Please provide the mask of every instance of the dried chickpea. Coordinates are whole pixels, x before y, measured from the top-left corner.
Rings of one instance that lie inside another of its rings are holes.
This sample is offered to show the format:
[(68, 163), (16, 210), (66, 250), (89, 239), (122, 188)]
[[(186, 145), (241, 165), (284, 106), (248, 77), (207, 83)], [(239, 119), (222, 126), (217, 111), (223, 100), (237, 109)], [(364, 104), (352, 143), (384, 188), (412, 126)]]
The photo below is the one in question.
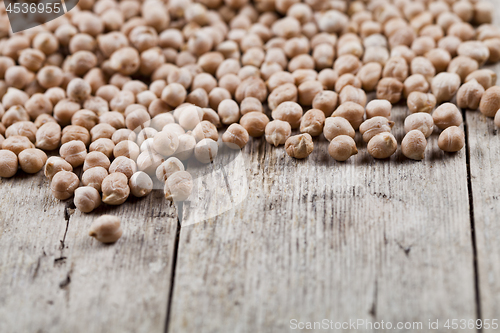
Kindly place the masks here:
[(193, 187), (193, 181), (191, 175), (186, 171), (180, 171), (175, 173), (170, 177), (169, 177), (165, 183), (164, 191), (166, 199), (178, 202), (179, 201), (184, 201), (188, 199), (192, 191)]
[(263, 113), (257, 111), (253, 111), (245, 114), (240, 120), (241, 127), (242, 125), (251, 137), (259, 137), (264, 135), (265, 130), (266, 126), (269, 122), (269, 118)]
[(45, 164), (44, 171), (44, 175), (51, 181), (54, 176), (54, 175), (60, 171), (66, 171), (71, 172), (73, 171), (73, 167), (61, 157), (60, 157), (53, 156), (48, 158)]
[(361, 83), (360, 79), (352, 74), (348, 73), (347, 73), (338, 78), (338, 79), (335, 84), (335, 91), (339, 93), (341, 92), (343, 88), (350, 85), (356, 88), (361, 88)]
[(398, 80), (394, 78), (383, 78), (378, 82), (377, 87), (377, 99), (385, 99), (394, 104), (398, 102), (401, 98), (402, 93), (403, 89), (403, 83)]
[(324, 89), (333, 90), (335, 86), (336, 81), (338, 78), (338, 73), (332, 69), (327, 68), (322, 70), (318, 73), (318, 75), (317, 80), (323, 84)]
[(358, 153), (354, 139), (350, 136), (346, 135), (339, 135), (332, 139), (328, 147), (328, 151), (329, 155), (337, 161), (341, 161), (341, 162), (345, 161), (354, 155)]
[(91, 225), (89, 232), (89, 236), (96, 238), (99, 241), (103, 243), (113, 243), (117, 241), (121, 237), (123, 233), (120, 223), (120, 219), (118, 217), (110, 215), (104, 215), (94, 221)]
[(298, 128), (300, 125), (300, 121), (302, 117), (303, 113), (302, 107), (298, 104), (294, 102), (287, 101), (280, 104), (276, 109), (272, 111), (272, 118), (274, 119), (286, 121), (291, 125), (292, 129)]
[(493, 63), (500, 61), (500, 38), (492, 38), (483, 41), (484, 45), (488, 48), (489, 54), (488, 62)]
[(202, 121), (193, 129), (192, 134), (192, 135), (196, 140), (197, 142), (205, 138), (209, 138), (215, 141), (219, 140), (218, 139), (218, 131), (215, 125), (214, 125), (208, 121)]
[(115, 173), (118, 172), (123, 174), (128, 178), (130, 178), (137, 170), (137, 166), (133, 159), (128, 158), (125, 156), (119, 156), (115, 158), (115, 160), (109, 166), (109, 174)]
[(86, 157), (85, 160), (83, 167), (83, 171), (85, 171), (91, 168), (98, 167), (102, 167), (108, 170), (110, 165), (110, 161), (108, 157), (104, 154), (101, 152), (93, 151), (95, 152), (89, 152)]
[(246, 113), (254, 111), (263, 112), (263, 110), (262, 103), (257, 98), (253, 97), (246, 97), (240, 104), (240, 111), (242, 115), (246, 114)]
[(68, 199), (73, 196), (74, 192), (78, 187), (80, 183), (78, 176), (72, 172), (63, 170), (61, 170), (54, 175), (51, 181), (50, 187), (52, 195), (59, 200), (64, 200)]
[(362, 66), (357, 74), (357, 78), (361, 81), (362, 88), (367, 92), (375, 90), (376, 87), (379, 81), (382, 76), (382, 67), (379, 63), (373, 62), (369, 62)]
[(111, 158), (115, 147), (115, 145), (112, 140), (104, 138), (95, 141), (90, 144), (89, 148), (89, 152), (96, 151), (102, 152), (103, 153), (109, 158)]
[(408, 65), (405, 59), (401, 57), (391, 57), (384, 66), (383, 75), (384, 78), (389, 77), (394, 78), (402, 82), (408, 77)]
[(149, 114), (146, 110), (140, 109), (135, 109), (137, 110), (133, 111), (127, 115), (125, 120), (127, 128), (133, 131), (139, 128), (141, 128), (148, 127), (150, 124), (151, 118)]
[(349, 73), (356, 74), (361, 67), (361, 62), (356, 56), (348, 54), (349, 55), (344, 55), (339, 57), (334, 63), (334, 69), (338, 74), (340, 76), (344, 74)]
[(305, 158), (311, 154), (314, 148), (314, 146), (311, 135), (305, 133), (299, 135), (291, 136), (286, 140), (285, 145), (285, 149), (288, 155), (294, 158), (301, 159)]
[(437, 127), (441, 129), (445, 129), (451, 126), (460, 126), (463, 120), (461, 113), (455, 105), (451, 103), (444, 103), (434, 110), (432, 115), (434, 123)]
[(11, 136), (24, 136), (28, 138), (31, 142), (35, 143), (36, 139), (37, 128), (34, 123), (33, 123), (29, 121), (20, 121), (15, 123), (8, 127), (5, 131), (5, 137), (7, 138)]
[(460, 108), (467, 108), (472, 110), (476, 110), (479, 106), (482, 97), (485, 91), (482, 85), (477, 82), (478, 81), (474, 79), (465, 83), (461, 86), (457, 92), (457, 106)]
[(270, 110), (274, 110), (280, 105), (285, 102), (296, 102), (298, 99), (298, 89), (294, 84), (290, 83), (286, 83), (274, 89), (268, 97), (268, 103)]
[[(183, 161), (187, 160), (193, 155), (195, 146), (196, 146), (196, 140), (191, 134), (183, 133), (185, 134), (181, 134), (178, 136), (179, 142), (179, 144), (174, 156)], [(225, 131), (227, 132), (231, 126), (229, 126), (229, 128)], [(223, 139), (224, 141), (224, 136)]]
[(436, 99), (437, 103), (439, 103), (451, 100), (458, 90), (460, 86), (461, 80), (459, 75), (455, 73), (444, 73), (440, 73), (433, 78), (431, 85), (431, 90)]
[(420, 112), (409, 115), (404, 122), (404, 126), (405, 134), (413, 130), (418, 130), (422, 132), (427, 139), (432, 133), (434, 128), (434, 123), (433, 119), (431, 115), (427, 113)]
[(465, 41), (458, 46), (457, 52), (459, 56), (465, 56), (470, 58), (476, 61), (480, 66), (484, 65), (490, 56), (489, 48), (481, 41)]
[(478, 83), (482, 85), (485, 90), (488, 89), (496, 84), (497, 78), (497, 74), (491, 70), (489, 69), (480, 69), (471, 73), (466, 77), (465, 82), (468, 82), (475, 79)]
[(338, 94), (332, 91), (325, 90), (318, 93), (315, 97), (312, 102), (312, 108), (322, 110), (325, 116), (325, 117), (329, 117), (333, 112), (336, 108), (338, 103)]
[(409, 98), (408, 97), (412, 92), (416, 91), (424, 93), (428, 93), (430, 87), (428, 82), (424, 76), (420, 74), (413, 74), (406, 79), (403, 84), (403, 94), (405, 98)]
[(4, 178), (8, 178), (12, 177), (17, 173), (18, 167), (18, 156), (13, 152), (9, 150), (2, 149), (1, 151), (0, 149), (0, 177)]
[(2, 144), (2, 149), (10, 150), (11, 151), (18, 155), (24, 150), (26, 149), (35, 148), (34, 144), (27, 138), (23, 136), (9, 136), (11, 137), (5, 139)]
[(500, 86), (492, 86), (486, 90), (483, 94), (480, 102), (479, 109), (481, 113), (488, 117), (494, 117), (497, 112), (500, 108)]
[(333, 140), (336, 137), (340, 135), (347, 135), (354, 138), (355, 134), (354, 128), (352, 126), (345, 118), (341, 117), (329, 117), (325, 119), (325, 124), (323, 129), (323, 133), (326, 139), (329, 141)]
[(298, 93), (299, 103), (302, 105), (311, 105), (313, 100), (316, 95), (322, 91), (323, 91), (323, 86), (321, 82), (317, 81), (306, 81), (299, 85), (298, 89)]
[(376, 135), (383, 132), (390, 132), (393, 126), (394, 126), (394, 122), (389, 120), (385, 117), (380, 116), (376, 116), (365, 121), (360, 125), (359, 130), (362, 135), (365, 142), (368, 142)]
[(60, 125), (63, 126), (69, 125), (74, 114), (81, 109), (80, 104), (76, 102), (72, 101), (68, 99), (63, 99), (54, 106), (53, 115)]
[(90, 135), (89, 131), (85, 128), (80, 126), (74, 125), (70, 125), (65, 127), (62, 131), (61, 141), (61, 145), (71, 141), (77, 140), (83, 142), (86, 146), (91, 143), (90, 142)]
[(100, 123), (92, 128), (90, 132), (92, 142), (93, 142), (99, 139), (104, 138), (111, 139), (112, 136), (116, 130), (114, 127), (106, 123)]
[(24, 67), (22, 66), (10, 66), (5, 72), (4, 79), (8, 86), (13, 87), (18, 89), (22, 89), (31, 81), (33, 74)]
[(465, 56), (460, 56), (460, 55), (451, 60), (449, 65), (447, 71), (451, 73), (455, 73), (459, 75), (461, 81), (464, 81), (467, 76), (471, 73), (477, 70), (479, 66), (477, 61), (469, 57)]
[(427, 141), (424, 135), (421, 131), (417, 130), (410, 130), (405, 136), (402, 141), (401, 145), (402, 153), (408, 158), (415, 160), (422, 160), (425, 156), (425, 150), (427, 145)]
[[(81, 182), (83, 186), (89, 186), (95, 188), (98, 192), (99, 190), (100, 193), (103, 180), (108, 176), (108, 171), (105, 169), (101, 167), (97, 167), (89, 169), (83, 173), (82, 177)], [(70, 171), (72, 170), (67, 170)]]
[(411, 74), (420, 74), (424, 76), (429, 82), (431, 82), (436, 73), (436, 68), (435, 70), (434, 66), (430, 60), (424, 57), (420, 56), (421, 57), (415, 57), (411, 62), (410, 69), (411, 67)]
[(446, 152), (456, 152), (460, 150), (464, 147), (465, 143), (465, 136), (464, 131), (459, 127), (455, 126), (451, 126), (442, 131), (438, 139), (438, 145), (440, 149)]
[(217, 155), (218, 151), (218, 147), (217, 142), (211, 139), (203, 139), (196, 144), (194, 151), (195, 156), (198, 161), (202, 163), (209, 163), (213, 161)]
[(76, 101), (81, 102), (88, 98), (90, 95), (92, 90), (90, 86), (85, 80), (78, 78), (73, 78), (68, 84), (66, 90), (67, 96), (72, 99)]
[(238, 104), (234, 101), (230, 99), (227, 99), (220, 102), (218, 108), (218, 113), (223, 124), (230, 124), (234, 123), (238, 121), (240, 117), (240, 112)]
[(498, 112), (496, 112), (494, 119), (494, 124), (498, 127), (500, 127), (500, 113)]
[(174, 133), (165, 131), (162, 131), (157, 133), (154, 137), (153, 149), (158, 153), (164, 156), (170, 156), (174, 154), (177, 149), (179, 145), (178, 135)]
[(87, 155), (86, 145), (81, 141), (74, 140), (76, 141), (70, 141), (62, 145), (59, 152), (61, 157), (65, 159), (69, 163), (71, 164), (73, 168), (77, 167), (83, 164)]
[(170, 157), (159, 166), (156, 170), (156, 176), (159, 181), (163, 183), (167, 181), (167, 179), (175, 173), (180, 171), (184, 171), (185, 170), (184, 166), (180, 160), (178, 158), (174, 157)]
[(80, 187), (75, 190), (74, 195), (74, 204), (81, 212), (85, 213), (89, 213), (99, 207), (101, 203), (101, 198), (99, 193), (94, 187), (88, 186), (83, 186), (85, 187)]
[(153, 189), (153, 182), (149, 176), (145, 173), (141, 171), (138, 171), (130, 178), (129, 183), (130, 190), (132, 195), (136, 197), (143, 197), (148, 195)]
[(2, 117), (1, 121), (2, 121), (3, 125), (7, 128), (14, 124), (15, 123), (21, 121), (29, 121), (30, 119), (29, 115), (23, 107), (19, 105), (16, 105), (9, 108)]
[(313, 136), (319, 136), (323, 132), (323, 128), (325, 120), (325, 115), (323, 111), (316, 109), (311, 109), (305, 113), (301, 120), (300, 129), (300, 133), (307, 133)]
[(110, 174), (103, 180), (101, 188), (102, 188), (102, 201), (109, 205), (120, 205), (126, 201), (130, 193), (130, 189), (128, 185), (128, 180), (127, 176), (120, 172), (116, 172)]
[(439, 48), (435, 48), (425, 53), (425, 57), (431, 62), (435, 69), (437, 73), (441, 72), (446, 71), (448, 67), (451, 60), (451, 56), (449, 52), (447, 50)]
[(174, 113), (174, 119), (176, 116), (176, 112), (180, 112), (179, 113), (178, 120), (180, 126), (186, 130), (192, 130), (202, 121), (203, 117), (203, 113), (202, 109), (196, 106), (192, 105), (187, 105), (178, 109)]
[(368, 143), (367, 148), (368, 153), (372, 156), (377, 159), (384, 159), (389, 157), (395, 153), (397, 149), (397, 142), (393, 135), (387, 132), (383, 132), (374, 136)]
[(343, 104), (347, 102), (353, 102), (358, 104), (364, 107), (366, 104), (367, 97), (365, 92), (362, 89), (356, 88), (350, 85), (343, 88), (339, 95), (340, 104)]

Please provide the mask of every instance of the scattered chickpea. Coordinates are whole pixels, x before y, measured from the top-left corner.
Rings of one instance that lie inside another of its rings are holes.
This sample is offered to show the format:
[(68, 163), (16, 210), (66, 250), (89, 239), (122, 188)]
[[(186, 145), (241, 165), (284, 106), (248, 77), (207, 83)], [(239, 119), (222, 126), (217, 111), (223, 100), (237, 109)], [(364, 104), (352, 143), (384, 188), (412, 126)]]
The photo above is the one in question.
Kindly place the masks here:
[(362, 106), (356, 103), (352, 102), (346, 102), (338, 107), (331, 117), (342, 117), (349, 121), (353, 128), (357, 130), (363, 121), (365, 110)]
[(256, 111), (246, 113), (240, 120), (241, 127), (242, 125), (251, 137), (259, 137), (263, 135), (266, 127), (269, 122), (269, 118), (263, 113)]
[(312, 153), (314, 146), (311, 135), (307, 133), (291, 136), (286, 140), (285, 145), (285, 149), (288, 155), (294, 158), (300, 159), (304, 159)]
[(78, 187), (80, 183), (77, 175), (70, 171), (61, 170), (54, 175), (51, 181), (50, 188), (53, 195), (56, 199), (60, 200), (64, 200), (68, 199), (73, 196), (74, 192)]
[(168, 178), (165, 184), (164, 191), (166, 199), (178, 202), (187, 200), (191, 194), (193, 187), (193, 182), (192, 177), (189, 172), (185, 171), (178, 171)]
[(495, 85), (497, 80), (497, 74), (493, 71), (489, 69), (480, 69), (471, 73), (466, 77), (465, 82), (468, 82), (474, 79), (478, 81), (478, 83), (482, 85), (485, 90), (486, 90)]
[(104, 215), (92, 222), (89, 232), (89, 236), (93, 237), (100, 242), (105, 243), (113, 243), (117, 241), (122, 235), (123, 231), (121, 227), (120, 218), (110, 215)]
[[(300, 121), (303, 114), (303, 110), (301, 106), (294, 102), (288, 101), (280, 104), (276, 109), (272, 111), (272, 118), (276, 120), (280, 120), (287, 121), (291, 125), (292, 129), (298, 128), (300, 125)], [(350, 102), (346, 103), (347, 104)]]
[[(238, 124), (231, 124), (226, 130), (222, 136), (222, 140), (229, 148), (234, 149), (242, 149), (247, 143), (249, 139), (249, 135), (246, 129), (242, 125)], [(266, 128), (267, 130), (267, 125)]]
[(12, 177), (17, 173), (18, 167), (18, 156), (13, 152), (9, 150), (3, 149), (1, 150), (0, 151), (0, 177), (4, 178), (8, 178)]
[(465, 143), (465, 134), (463, 130), (459, 127), (455, 126), (451, 126), (442, 131), (438, 139), (438, 145), (440, 149), (446, 152), (456, 152), (460, 150), (464, 147)]
[(17, 155), (19, 155), (22, 151), (26, 149), (35, 148), (34, 144), (27, 138), (23, 136), (10, 136), (3, 141), (2, 145), (2, 149), (10, 150), (11, 151)]
[[(179, 144), (174, 156), (183, 161), (187, 160), (193, 155), (195, 146), (196, 146), (196, 139), (190, 134), (185, 133), (178, 136)], [(229, 129), (232, 125), (231, 126), (225, 131), (229, 130)]]
[(19, 161), (19, 165), (23, 171), (27, 173), (32, 174), (39, 172), (44, 166), (47, 160), (47, 155), (42, 150), (34, 148), (29, 148), (31, 149), (26, 149), (19, 153), (18, 157)]
[(337, 161), (341, 161), (342, 162), (348, 160), (352, 156), (357, 154), (358, 152), (355, 141), (351, 136), (347, 135), (339, 135), (332, 139), (328, 147), (328, 151), (329, 155)]
[(437, 127), (441, 129), (445, 129), (451, 126), (460, 126), (462, 123), (462, 114), (454, 104), (450, 103), (444, 103), (434, 110), (432, 115), (434, 123)]
[(207, 138), (200, 141), (196, 144), (194, 151), (195, 156), (198, 161), (202, 163), (209, 163), (213, 161), (217, 155), (218, 151), (218, 147), (217, 142), (211, 139)]
[(425, 155), (425, 151), (427, 144), (426, 138), (423, 133), (419, 130), (410, 130), (405, 136), (402, 141), (401, 145), (402, 153), (408, 158), (415, 160), (422, 160)]
[(130, 193), (130, 189), (128, 185), (128, 180), (127, 176), (120, 172), (116, 172), (108, 175), (103, 181), (101, 186), (103, 195), (102, 197), (102, 201), (107, 204), (112, 205), (120, 205), (126, 201)]
[(180, 171), (184, 171), (185, 170), (184, 166), (180, 160), (178, 158), (174, 157), (170, 157), (161, 164), (156, 170), (156, 175), (157, 179), (161, 182), (165, 182), (171, 176), (175, 173)]
[(115, 145), (112, 140), (103, 138), (104, 139), (99, 139), (91, 143), (89, 147), (89, 152), (97, 151), (101, 152), (107, 156), (108, 158), (112, 158), (113, 151), (115, 147)]
[(100, 206), (101, 202), (101, 197), (98, 191), (94, 187), (90, 186), (83, 186), (85, 187), (80, 187), (75, 190), (74, 195), (74, 201), (73, 199), (75, 205), (81, 212), (85, 213), (89, 213), (96, 209), (96, 208)]
[(104, 179), (108, 176), (108, 172), (105, 168), (101, 167), (96, 167), (86, 170), (82, 175), (81, 181), (82, 185), (94, 187), (97, 191), (101, 192), (101, 186)]
[(411, 113), (424, 112), (429, 113), (433, 110), (436, 105), (436, 97), (432, 94), (423, 93), (423, 92), (414, 91), (408, 96), (407, 101), (407, 105)]
[(386, 117), (376, 116), (365, 121), (360, 125), (359, 130), (362, 135), (365, 142), (368, 142), (376, 135), (383, 132), (390, 132), (393, 126), (394, 126), (394, 122), (387, 119)]
[(73, 140), (75, 141), (70, 141), (66, 143), (61, 146), (59, 152), (60, 156), (66, 160), (67, 162), (71, 164), (73, 168), (80, 166), (83, 164), (87, 155), (87, 150), (85, 144), (81, 141)]
[(467, 108), (472, 110), (476, 110), (479, 106), (482, 97), (485, 91), (482, 85), (477, 82), (478, 81), (474, 79), (467, 82), (462, 85), (457, 92), (457, 106), (460, 108)]
[(398, 102), (401, 98), (402, 93), (403, 89), (403, 83), (396, 79), (388, 77), (389, 78), (384, 78), (379, 81), (377, 87), (377, 99), (385, 99), (394, 104)]
[(370, 139), (367, 146), (367, 150), (370, 155), (377, 159), (384, 159), (389, 157), (395, 153), (397, 149), (397, 141), (391, 133), (385, 132), (376, 135)]
[(61, 139), (61, 143), (64, 144), (71, 141), (77, 140), (82, 142), (87, 146), (90, 142), (90, 135), (89, 131), (85, 128), (80, 126), (74, 125), (70, 125), (65, 127), (62, 131)]
[(323, 132), (323, 128), (325, 120), (325, 116), (322, 110), (315, 109), (311, 109), (305, 113), (301, 120), (300, 129), (300, 133), (307, 133), (313, 136), (319, 136)]
[(431, 85), (431, 90), (436, 99), (437, 103), (445, 102), (451, 100), (458, 90), (460, 86), (461, 80), (459, 75), (455, 73), (446, 73), (442, 72), (444, 73), (440, 73), (433, 78)]
[(479, 109), (481, 113), (488, 117), (494, 117), (497, 112), (500, 108), (500, 86), (492, 86), (486, 90), (483, 94), (479, 105)]
[(109, 169), (109, 174), (116, 173), (118, 172), (125, 175), (128, 179), (129, 178), (137, 171), (137, 166), (133, 159), (128, 158), (125, 156), (119, 156), (115, 158), (115, 160), (110, 164)]
[(432, 133), (434, 128), (434, 122), (432, 117), (429, 113), (419, 112), (410, 115), (405, 119), (404, 123), (404, 127), (405, 133), (407, 133), (413, 130), (420, 130), (424, 135), (427, 139)]

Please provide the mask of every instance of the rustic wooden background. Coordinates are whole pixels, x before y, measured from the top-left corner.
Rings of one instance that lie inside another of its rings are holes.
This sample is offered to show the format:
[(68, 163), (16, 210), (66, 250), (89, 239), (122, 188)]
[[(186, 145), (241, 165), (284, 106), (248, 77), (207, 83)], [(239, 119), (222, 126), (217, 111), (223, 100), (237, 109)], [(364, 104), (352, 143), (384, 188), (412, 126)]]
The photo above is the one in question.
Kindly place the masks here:
[[(78, 213), (71, 201), (59, 202), (50, 195), (49, 183), (41, 173), (35, 176), (19, 175), (11, 179), (0, 179), (0, 332), (148, 332), (288, 332), (290, 320), (317, 321), (327, 318), (337, 321), (356, 320), (403, 322), (456, 319), (500, 319), (500, 138), (492, 120), (475, 111), (465, 111), (466, 148), (456, 154), (442, 153), (437, 146), (437, 132), (430, 138), (425, 160), (419, 162), (406, 160), (400, 150), (388, 160), (375, 161), (367, 153), (365, 144), (357, 137), (360, 153), (345, 163), (336, 163), (327, 154), (327, 141), (323, 138), (316, 140), (314, 153), (305, 161), (292, 160), (281, 148), (270, 147), (263, 139), (254, 139), (245, 148), (239, 158), (228, 164), (230, 156), (216, 161), (226, 171), (196, 179), (196, 194), (192, 200), (179, 207), (164, 200), (160, 190), (141, 200), (131, 199), (123, 206), (102, 208), (89, 215)], [(124, 235), (115, 245), (102, 245), (86, 235), (91, 221), (105, 212), (122, 216)], [(409, 110), (400, 105), (394, 108), (394, 133), (399, 143), (404, 135), (402, 123)], [(193, 174), (201, 171), (198, 165), (188, 165)], [(459, 329), (454, 332), (473, 332), (477, 329)]]

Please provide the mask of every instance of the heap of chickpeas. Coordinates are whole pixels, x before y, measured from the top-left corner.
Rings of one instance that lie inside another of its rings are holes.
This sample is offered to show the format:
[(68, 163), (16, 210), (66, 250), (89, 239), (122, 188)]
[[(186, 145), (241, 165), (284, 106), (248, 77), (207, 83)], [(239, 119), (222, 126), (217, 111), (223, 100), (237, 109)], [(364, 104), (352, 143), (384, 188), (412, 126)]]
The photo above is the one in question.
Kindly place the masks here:
[[(15, 34), (11, 34), (4, 5), (0, 10), (0, 177), (13, 177), (20, 167), (25, 173), (38, 173), (43, 167), (55, 199), (65, 200), (74, 197), (75, 206), (83, 212), (91, 212), (101, 204), (120, 205), (131, 195), (141, 197), (150, 194), (155, 180), (163, 182), (167, 200), (184, 201), (192, 194), (193, 182), (183, 163), (193, 156), (201, 163), (213, 162), (222, 144), (237, 150), (243, 148), (251, 137), (261, 137), (274, 146), (284, 145), (289, 156), (304, 159), (314, 150), (313, 138), (322, 134), (330, 141), (328, 152), (336, 161), (345, 161), (358, 152), (354, 138), (358, 129), (367, 145), (367, 152), (376, 159), (386, 159), (396, 152), (398, 144), (391, 131), (395, 123), (390, 119), (392, 105), (405, 99), (410, 113), (403, 124), (406, 134), (400, 145), (403, 155), (416, 161), (424, 158), (428, 137), (439, 128), (438, 146), (445, 152), (461, 151), (465, 142), (460, 109), (477, 109), (500, 125), (500, 87), (495, 86), (497, 75), (481, 65), (500, 61), (500, 28), (492, 25), (493, 3), (481, 0), (169, 0), (80, 0), (78, 6), (63, 16), (37, 27)], [(108, 216), (93, 227), (91, 234), (100, 240), (115, 241), (120, 222)], [(367, 103), (367, 92), (376, 92), (376, 98)]]

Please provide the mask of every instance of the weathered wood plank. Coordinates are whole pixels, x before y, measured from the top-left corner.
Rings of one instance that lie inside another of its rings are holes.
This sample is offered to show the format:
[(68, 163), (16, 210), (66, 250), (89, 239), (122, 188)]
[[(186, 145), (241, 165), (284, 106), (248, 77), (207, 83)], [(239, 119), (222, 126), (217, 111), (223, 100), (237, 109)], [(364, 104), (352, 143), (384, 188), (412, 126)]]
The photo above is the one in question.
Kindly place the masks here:
[[(337, 163), (328, 156), (325, 138), (315, 141), (315, 152), (305, 161), (292, 160), (282, 148), (275, 149), (259, 139), (251, 141), (244, 151), (245, 162), (226, 171), (236, 179), (242, 177), (248, 179), (248, 196), (227, 212), (201, 223), (194, 223), (208, 210), (215, 211), (226, 194), (222, 174), (197, 180), (197, 194), (190, 204), (185, 205), (183, 225), (181, 229), (169, 328), (169, 332), (285, 332), (290, 330), (290, 320), (311, 321), (330, 319), (340, 322), (359, 319), (371, 321), (420, 321), (427, 325), (429, 319), (438, 319), (443, 323), (447, 318), (476, 319), (472, 241), (470, 228), (465, 151), (455, 154), (444, 154), (437, 146), (437, 133), (430, 138), (425, 161), (417, 162), (404, 159), (400, 150), (389, 160), (380, 161), (372, 160), (358, 136), (359, 154), (345, 163)], [(399, 143), (403, 135), (402, 123), (408, 111), (397, 107), (393, 112), (396, 123), (394, 132)], [(371, 331), (363, 328), (342, 330), (360, 332)], [(223, 166), (227, 161), (223, 158), (217, 161)], [(196, 175), (197, 165), (190, 169)]]
[[(166, 320), (167, 306), (170, 291), (174, 249), (178, 222), (175, 208), (163, 198), (160, 190), (142, 200), (131, 199), (121, 207), (101, 208), (89, 215), (84, 215), (73, 209), (71, 201), (62, 203), (52, 198), (50, 194), (48, 181), (41, 175), (17, 177), (8, 180), (2, 179), (0, 187), (0, 277), (0, 332), (110, 332), (163, 332)], [(88, 236), (88, 229), (92, 220), (104, 212), (121, 216), (124, 235), (115, 245), (102, 245)]]

